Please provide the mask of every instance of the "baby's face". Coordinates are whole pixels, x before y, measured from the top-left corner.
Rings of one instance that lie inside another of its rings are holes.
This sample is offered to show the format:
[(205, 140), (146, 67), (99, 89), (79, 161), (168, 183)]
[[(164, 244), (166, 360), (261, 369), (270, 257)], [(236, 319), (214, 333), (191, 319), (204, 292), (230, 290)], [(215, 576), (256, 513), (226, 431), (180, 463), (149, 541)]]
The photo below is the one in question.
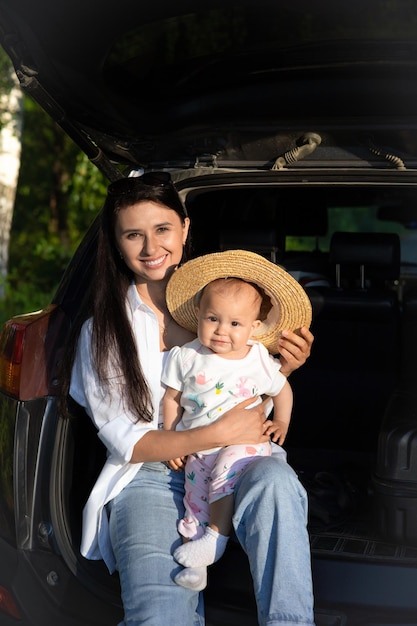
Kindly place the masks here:
[(220, 356), (231, 359), (239, 359), (245, 357), (249, 350), (247, 343), (255, 329), (260, 325), (260, 321), (256, 319), (259, 313), (259, 303), (254, 296), (255, 289), (250, 285), (244, 283), (237, 289), (212, 289), (210, 285), (203, 292), (198, 309), (198, 336), (202, 344)]

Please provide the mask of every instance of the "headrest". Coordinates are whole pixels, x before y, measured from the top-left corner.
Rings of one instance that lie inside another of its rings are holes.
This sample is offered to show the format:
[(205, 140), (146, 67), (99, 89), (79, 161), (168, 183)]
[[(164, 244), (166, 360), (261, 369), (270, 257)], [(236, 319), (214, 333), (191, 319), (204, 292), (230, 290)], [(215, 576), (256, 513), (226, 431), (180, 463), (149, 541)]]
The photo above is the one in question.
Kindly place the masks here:
[(353, 269), (360, 268), (365, 272), (366, 278), (384, 280), (395, 280), (400, 274), (400, 240), (398, 234), (388, 233), (365, 233), (335, 232), (331, 238), (329, 262), (344, 269), (349, 268)]

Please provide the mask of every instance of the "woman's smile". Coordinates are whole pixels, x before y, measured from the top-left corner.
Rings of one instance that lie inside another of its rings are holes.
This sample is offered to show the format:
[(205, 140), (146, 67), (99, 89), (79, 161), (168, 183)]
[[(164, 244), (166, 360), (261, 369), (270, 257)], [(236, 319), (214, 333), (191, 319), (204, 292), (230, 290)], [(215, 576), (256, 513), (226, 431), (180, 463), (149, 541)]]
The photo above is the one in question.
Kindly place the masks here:
[(141, 261), (146, 267), (151, 268), (158, 268), (163, 264), (167, 257), (167, 253), (157, 258), (152, 260), (146, 259), (140, 259)]

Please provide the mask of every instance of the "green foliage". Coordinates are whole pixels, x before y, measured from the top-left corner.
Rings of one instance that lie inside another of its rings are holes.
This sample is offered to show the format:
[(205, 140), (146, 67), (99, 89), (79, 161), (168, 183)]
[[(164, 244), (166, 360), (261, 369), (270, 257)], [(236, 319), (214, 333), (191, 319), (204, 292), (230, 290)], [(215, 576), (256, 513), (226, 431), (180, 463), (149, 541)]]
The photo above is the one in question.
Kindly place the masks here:
[(9, 254), (9, 271), (5, 287), (6, 297), (1, 306), (0, 323), (14, 315), (40, 309), (49, 303), (69, 261), (87, 229), (101, 207), (107, 184), (105, 178), (77, 147), (34, 101), (25, 97), (25, 105), (21, 165), (12, 226)]
[(6, 91), (10, 90), (13, 84), (12, 76), (14, 71), (11, 63), (9, 58), (6, 54), (2, 47), (0, 45), (0, 94)]
[(16, 315), (43, 309), (51, 300), (56, 287), (50, 290), (49, 294), (45, 291), (40, 291), (36, 280), (28, 283), (25, 283), (15, 277), (11, 277), (4, 281), (0, 280), (0, 283), (4, 282), (5, 286), (6, 295), (4, 300), (2, 300), (0, 311), (0, 328), (9, 319)]
[(76, 247), (80, 242), (84, 234), (96, 216), (105, 198), (108, 182), (102, 174), (93, 166), (84, 153), (78, 152), (76, 160), (75, 168), (69, 184), (65, 191), (68, 193), (69, 209), (69, 221), (71, 237), (73, 242), (73, 247)]

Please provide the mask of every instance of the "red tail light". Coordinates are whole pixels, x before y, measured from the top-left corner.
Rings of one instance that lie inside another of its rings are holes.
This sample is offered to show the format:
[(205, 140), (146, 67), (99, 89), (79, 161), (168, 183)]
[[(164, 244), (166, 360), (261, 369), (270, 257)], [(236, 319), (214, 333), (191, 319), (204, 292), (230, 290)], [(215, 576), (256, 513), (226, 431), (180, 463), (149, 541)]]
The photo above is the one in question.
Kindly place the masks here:
[(53, 304), (42, 311), (15, 317), (4, 324), (0, 336), (0, 391), (7, 395), (20, 400), (26, 400), (44, 396), (54, 392), (53, 381), (56, 374), (55, 370), (59, 355), (59, 347), (65, 337), (61, 337), (60, 333), (65, 318), (61, 310)]
[(0, 389), (8, 395), (18, 397), (19, 392), (21, 368), (25, 335), (25, 326), (10, 320), (3, 327), (0, 337)]
[(16, 603), (13, 598), (11, 593), (4, 587), (0, 585), (0, 611), (8, 615), (17, 620), (21, 620), (22, 618)]

